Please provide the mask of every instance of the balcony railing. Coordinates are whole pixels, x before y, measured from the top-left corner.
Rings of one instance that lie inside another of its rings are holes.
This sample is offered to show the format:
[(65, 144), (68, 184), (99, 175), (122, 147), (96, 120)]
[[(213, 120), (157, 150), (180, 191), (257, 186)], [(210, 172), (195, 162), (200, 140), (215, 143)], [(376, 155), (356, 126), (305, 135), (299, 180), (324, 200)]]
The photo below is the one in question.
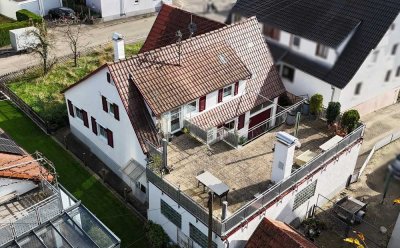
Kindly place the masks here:
[[(320, 154), (303, 166), (294, 172), (287, 178), (268, 189), (255, 199), (247, 203), (228, 218), (222, 221), (221, 221), (213, 217), (213, 231), (219, 235), (225, 235), (231, 231), (236, 227), (264, 208), (270, 203), (279, 197), (285, 192), (293, 187), (305, 177), (331, 160), (338, 154), (363, 136), (364, 129), (364, 125), (360, 124), (360, 126), (351, 133), (346, 136), (332, 148)], [(152, 171), (152, 169), (148, 167), (146, 171), (147, 179), (172, 199), (207, 226), (208, 220), (208, 214), (205, 208), (194, 201), (159, 175)]]

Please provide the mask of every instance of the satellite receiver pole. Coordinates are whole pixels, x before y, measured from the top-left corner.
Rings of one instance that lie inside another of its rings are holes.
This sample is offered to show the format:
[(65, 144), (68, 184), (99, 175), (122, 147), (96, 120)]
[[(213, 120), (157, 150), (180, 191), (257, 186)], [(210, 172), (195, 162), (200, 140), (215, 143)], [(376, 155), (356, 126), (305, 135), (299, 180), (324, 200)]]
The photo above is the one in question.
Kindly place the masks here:
[(181, 62), (181, 51), (182, 39), (183, 35), (181, 31), (179, 29), (176, 33), (176, 35), (178, 38), (178, 43), (177, 41), (178, 47), (179, 50), (178, 51), (179, 63), (178, 63), (180, 66)]
[(193, 15), (191, 15), (191, 20), (188, 26), (189, 31), (190, 35), (189, 37), (190, 39), (197, 30), (197, 26), (193, 21)]

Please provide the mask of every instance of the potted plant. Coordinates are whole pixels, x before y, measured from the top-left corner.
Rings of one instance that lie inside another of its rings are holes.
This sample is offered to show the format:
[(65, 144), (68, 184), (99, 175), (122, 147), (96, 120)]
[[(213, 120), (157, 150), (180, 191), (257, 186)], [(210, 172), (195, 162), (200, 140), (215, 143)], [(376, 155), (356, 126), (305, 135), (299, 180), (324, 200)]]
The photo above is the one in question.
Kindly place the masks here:
[(303, 104), (302, 106), (301, 113), (304, 115), (309, 115), (310, 111), (310, 103), (307, 99)]
[(310, 111), (311, 115), (315, 117), (316, 118), (321, 112), (323, 107), (322, 102), (323, 104), (323, 96), (320, 94), (314, 94), (310, 99)]
[(348, 133), (352, 132), (357, 126), (360, 119), (360, 116), (357, 110), (347, 110), (343, 115), (341, 119), (341, 124), (342, 126), (347, 132)]
[(341, 104), (338, 102), (330, 102), (326, 111), (326, 117), (328, 126), (330, 126), (334, 124), (337, 120), (337, 118), (340, 114), (340, 112)]

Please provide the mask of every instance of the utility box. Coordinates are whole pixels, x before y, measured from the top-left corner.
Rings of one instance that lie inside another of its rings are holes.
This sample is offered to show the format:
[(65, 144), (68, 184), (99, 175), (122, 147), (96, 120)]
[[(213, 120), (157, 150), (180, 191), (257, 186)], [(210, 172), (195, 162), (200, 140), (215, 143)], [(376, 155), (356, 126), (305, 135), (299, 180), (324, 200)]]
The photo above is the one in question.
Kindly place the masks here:
[(33, 27), (25, 27), (27, 28), (23, 28), (11, 30), (9, 32), (10, 37), (11, 45), (14, 50), (18, 52), (21, 51), (26, 51), (40, 43), (38, 37), (37, 37), (32, 33), (34, 32), (38, 32), (37, 28)]

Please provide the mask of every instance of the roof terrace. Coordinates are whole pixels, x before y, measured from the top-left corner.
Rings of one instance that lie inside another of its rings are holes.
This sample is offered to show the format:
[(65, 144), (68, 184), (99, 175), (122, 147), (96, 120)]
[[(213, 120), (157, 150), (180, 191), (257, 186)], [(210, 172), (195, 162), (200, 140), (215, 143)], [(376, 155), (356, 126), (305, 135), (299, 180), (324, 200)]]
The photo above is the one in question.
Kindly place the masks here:
[[(239, 149), (234, 149), (229, 145), (222, 141), (209, 146), (205, 145), (188, 134), (182, 134), (172, 139), (168, 146), (168, 165), (171, 169), (169, 174), (165, 175), (164, 179), (179, 188), (182, 192), (190, 197), (201, 206), (206, 207), (208, 198), (207, 192), (203, 191), (203, 187), (198, 187), (196, 176), (206, 170), (219, 179), (229, 187), (228, 200), (228, 212), (233, 213), (257, 195), (267, 190), (271, 183), (271, 176), (274, 151), (273, 150), (277, 132), (282, 131), (292, 134), (294, 133), (294, 126), (289, 126), (284, 124), (270, 132), (266, 133), (258, 138)], [(313, 152), (317, 155), (320, 151), (320, 146), (334, 136), (329, 133), (323, 120), (310, 120), (304, 116), (299, 126), (298, 137), (302, 147), (295, 150), (295, 158), (307, 151)], [(219, 201), (215, 201), (214, 208), (214, 215), (220, 219), (221, 214), (221, 207)]]

